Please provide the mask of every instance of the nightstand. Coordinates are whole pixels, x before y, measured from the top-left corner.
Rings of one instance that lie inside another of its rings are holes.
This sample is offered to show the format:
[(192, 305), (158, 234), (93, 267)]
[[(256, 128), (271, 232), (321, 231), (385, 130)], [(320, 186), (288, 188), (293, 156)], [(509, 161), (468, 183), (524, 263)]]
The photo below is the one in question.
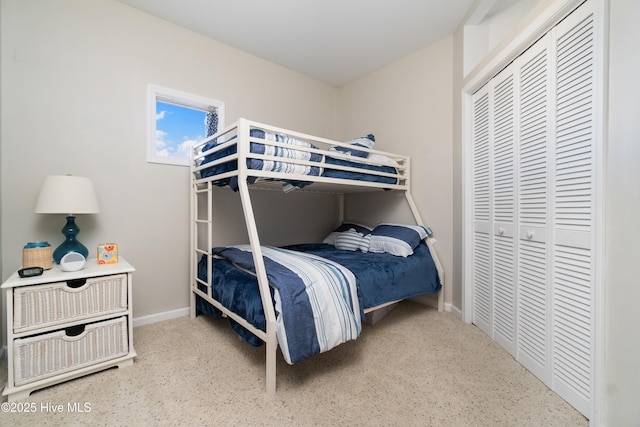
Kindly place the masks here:
[(15, 271), (2, 286), (6, 293), (8, 380), (3, 392), (10, 402), (27, 397), (33, 391), (88, 374), (116, 366), (123, 367), (131, 365), (136, 354), (133, 345), (132, 322), (132, 274), (135, 269), (120, 256), (118, 263), (98, 265), (96, 259), (88, 259), (84, 269), (73, 272), (63, 272), (58, 265), (38, 276), (21, 279)]

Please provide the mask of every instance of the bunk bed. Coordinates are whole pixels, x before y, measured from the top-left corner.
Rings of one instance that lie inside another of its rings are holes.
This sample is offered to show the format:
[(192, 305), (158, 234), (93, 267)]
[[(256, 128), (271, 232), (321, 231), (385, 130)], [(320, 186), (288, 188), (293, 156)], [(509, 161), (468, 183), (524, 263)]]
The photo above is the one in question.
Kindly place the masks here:
[[(276, 386), (276, 353), (279, 346), (286, 361), (293, 364), (359, 336), (364, 316), (408, 298), (426, 294), (438, 294), (438, 311), (443, 311), (444, 272), (436, 254), (431, 230), (424, 225), (411, 196), (410, 190), (409, 157), (372, 149), (375, 138), (371, 135), (345, 142), (334, 141), (239, 118), (236, 123), (194, 145), (191, 158), (191, 207), (190, 312), (193, 318), (199, 313), (227, 316), (235, 331), (251, 345), (266, 344), (266, 390), (274, 393)], [(374, 227), (347, 221), (342, 214), (338, 225), (323, 241), (279, 247), (261, 246), (249, 188), (287, 191), (309, 191), (338, 194), (339, 205), (344, 209), (344, 195), (349, 193), (392, 191), (402, 192), (416, 224), (381, 223)], [(239, 194), (249, 239), (249, 244), (216, 247), (211, 206), (218, 187), (227, 187)]]

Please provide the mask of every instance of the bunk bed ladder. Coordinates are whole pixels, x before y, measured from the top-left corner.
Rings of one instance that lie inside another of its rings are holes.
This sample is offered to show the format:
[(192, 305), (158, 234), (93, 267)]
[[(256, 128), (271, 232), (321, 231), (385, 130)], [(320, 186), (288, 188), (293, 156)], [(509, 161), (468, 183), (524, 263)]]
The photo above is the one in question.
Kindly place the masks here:
[[(191, 213), (190, 248), (190, 282), (192, 287), (197, 287), (197, 282), (196, 278), (198, 273), (197, 266), (199, 256), (206, 254), (208, 259), (207, 268), (207, 277), (211, 278), (213, 266), (212, 257), (212, 249), (213, 245), (212, 238), (212, 227), (213, 223), (212, 212), (212, 182), (206, 182), (204, 187), (200, 184), (192, 183), (192, 187), (190, 196), (191, 200)], [(206, 224), (207, 230), (207, 245), (204, 249), (198, 247), (198, 224)], [(198, 217), (199, 209), (198, 200), (201, 193), (207, 193), (207, 215), (205, 220)], [(196, 318), (196, 293), (190, 291), (190, 318)], [(212, 289), (208, 285), (207, 295), (212, 298)]]

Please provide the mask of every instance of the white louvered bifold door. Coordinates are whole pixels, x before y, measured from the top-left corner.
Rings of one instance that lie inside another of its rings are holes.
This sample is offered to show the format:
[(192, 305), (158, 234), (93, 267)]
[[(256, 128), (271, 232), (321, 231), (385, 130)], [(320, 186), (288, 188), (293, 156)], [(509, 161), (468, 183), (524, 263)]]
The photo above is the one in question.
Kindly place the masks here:
[(515, 226), (515, 201), (516, 196), (515, 175), (515, 135), (516, 129), (514, 113), (516, 97), (515, 90), (516, 77), (513, 72), (515, 67), (511, 65), (496, 76), (491, 83), (493, 105), (491, 142), (493, 159), (492, 178), (493, 262), (493, 322), (492, 327), (494, 340), (511, 353), (515, 354), (516, 314), (516, 287)]
[(552, 345), (553, 351), (552, 388), (584, 414), (590, 411), (591, 386), (593, 374), (594, 308), (593, 238), (594, 150), (595, 133), (594, 100), (594, 24), (592, 11), (586, 4), (555, 27), (555, 51), (557, 74), (555, 109), (555, 170), (553, 258), (553, 309)]
[(493, 305), (492, 300), (492, 276), (491, 265), (492, 261), (491, 224), (491, 165), (490, 127), (489, 118), (491, 114), (489, 107), (489, 83), (473, 95), (473, 135), (472, 156), (473, 178), (473, 256), (472, 266), (473, 274), (473, 323), (489, 335), (493, 336), (491, 330)]
[(473, 220), (471, 265), (473, 298), (472, 321), (515, 357), (524, 366), (587, 417), (591, 416), (595, 373), (595, 310), (596, 278), (594, 267), (600, 261), (595, 258), (596, 167), (596, 59), (593, 8), (592, 1), (586, 1), (531, 46), (472, 96), (472, 204)]
[(547, 383), (548, 349), (549, 286), (548, 259), (548, 204), (550, 184), (548, 171), (550, 142), (550, 71), (549, 56), (550, 36), (546, 34), (515, 61), (520, 79), (520, 92), (518, 121), (520, 130), (519, 139), (519, 200), (518, 221), (519, 225), (517, 286), (518, 290), (518, 315), (517, 322), (518, 334), (516, 358), (537, 376)]

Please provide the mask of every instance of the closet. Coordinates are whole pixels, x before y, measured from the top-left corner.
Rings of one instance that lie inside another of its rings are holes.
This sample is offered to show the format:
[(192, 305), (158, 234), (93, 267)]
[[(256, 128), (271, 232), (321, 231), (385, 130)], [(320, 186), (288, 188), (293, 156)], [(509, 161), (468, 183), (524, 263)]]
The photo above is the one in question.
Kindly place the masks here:
[(471, 257), (468, 261), (472, 293), (472, 322), (507, 350), (524, 366), (587, 417), (591, 416), (593, 393), (595, 341), (595, 241), (595, 214), (598, 201), (596, 153), (598, 149), (596, 106), (597, 93), (595, 28), (592, 1), (584, 3), (551, 29), (471, 96), (471, 133), (470, 222)]

